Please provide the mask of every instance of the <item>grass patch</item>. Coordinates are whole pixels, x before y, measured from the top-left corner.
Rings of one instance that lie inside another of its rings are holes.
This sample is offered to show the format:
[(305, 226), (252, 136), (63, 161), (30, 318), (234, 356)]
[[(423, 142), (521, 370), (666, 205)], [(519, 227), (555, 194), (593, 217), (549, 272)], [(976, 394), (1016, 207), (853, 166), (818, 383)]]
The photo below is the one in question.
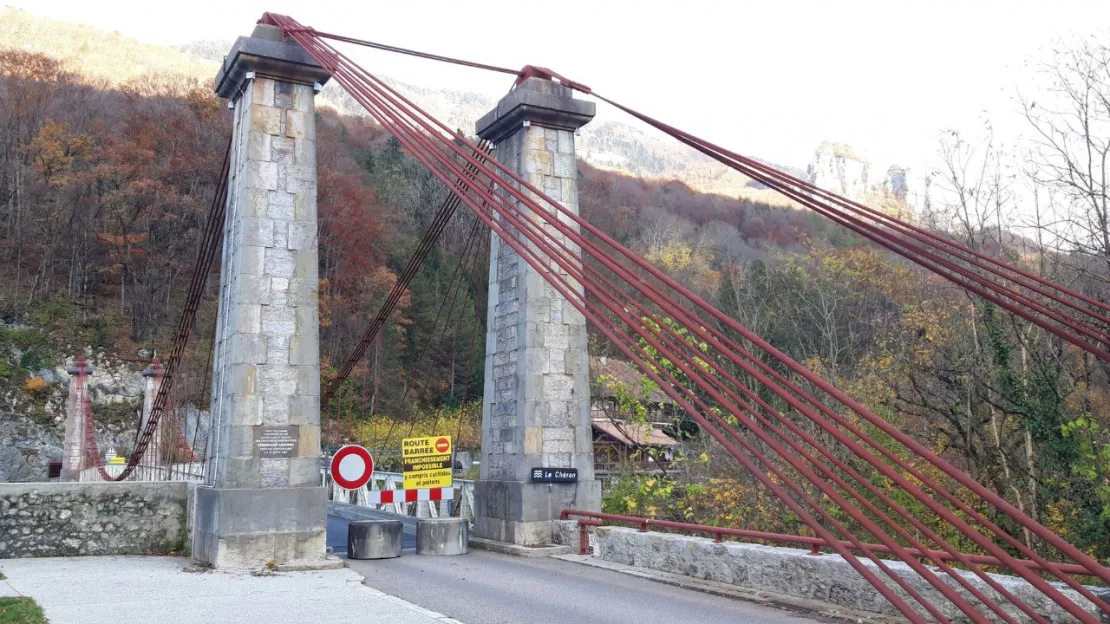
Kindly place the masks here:
[(48, 622), (41, 608), (33, 599), (25, 597), (12, 598), (3, 596), (0, 600), (0, 624), (47, 624)]

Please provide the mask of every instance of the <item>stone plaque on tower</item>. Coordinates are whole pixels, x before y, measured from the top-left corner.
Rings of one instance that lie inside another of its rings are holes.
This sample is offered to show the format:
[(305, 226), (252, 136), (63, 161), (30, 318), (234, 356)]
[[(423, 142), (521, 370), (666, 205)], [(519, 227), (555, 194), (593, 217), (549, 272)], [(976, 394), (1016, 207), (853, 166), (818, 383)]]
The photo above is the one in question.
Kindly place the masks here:
[(320, 482), (321, 457), (319, 417), (318, 282), (314, 89), (330, 77), (301, 47), (282, 37), (278, 28), (259, 24), (251, 36), (237, 39), (216, 78), (216, 92), (234, 104), (233, 139), (227, 210), (224, 233), (211, 404), (213, 427), (206, 458), (207, 488), (198, 488), (193, 556), (219, 567), (257, 567), (273, 561), (281, 566), (314, 567), (325, 562), (326, 494)]
[[(475, 536), (527, 546), (552, 543), (552, 522), (565, 507), (600, 511), (600, 483), (594, 480), (586, 324), (583, 316), (495, 233), (491, 243), (483, 415), (481, 475), (475, 486)], [(502, 99), (477, 125), (478, 135), (495, 143), (497, 160), (574, 213), (578, 212), (576, 176), (575, 131), (594, 117), (594, 103), (572, 99), (570, 89), (549, 80), (529, 77)], [(575, 475), (575, 479), (534, 479), (537, 474)], [(532, 218), (569, 220), (553, 212)]]

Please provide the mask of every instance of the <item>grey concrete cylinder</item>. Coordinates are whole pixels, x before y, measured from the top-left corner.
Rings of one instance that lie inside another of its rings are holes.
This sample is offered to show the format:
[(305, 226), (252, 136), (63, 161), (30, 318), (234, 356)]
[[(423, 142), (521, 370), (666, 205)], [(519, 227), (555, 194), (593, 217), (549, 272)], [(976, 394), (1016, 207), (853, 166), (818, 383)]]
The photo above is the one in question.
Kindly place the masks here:
[(365, 520), (363, 521), (351, 521), (348, 528), (347, 555), (349, 559), (382, 559), (399, 557), (402, 553), (402, 522), (398, 520)]
[(459, 555), (468, 553), (469, 531), (469, 521), (464, 518), (435, 518), (418, 520), (417, 528), (416, 551), (418, 555)]

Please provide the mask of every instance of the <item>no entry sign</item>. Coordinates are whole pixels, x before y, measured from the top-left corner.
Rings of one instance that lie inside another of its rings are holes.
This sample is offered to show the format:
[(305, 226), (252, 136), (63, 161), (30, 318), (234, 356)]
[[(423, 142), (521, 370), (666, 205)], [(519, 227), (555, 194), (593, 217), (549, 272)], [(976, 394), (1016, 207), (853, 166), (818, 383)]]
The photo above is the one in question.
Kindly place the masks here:
[(372, 456), (364, 447), (356, 445), (347, 445), (340, 448), (334, 455), (331, 462), (331, 473), (333, 481), (342, 488), (349, 490), (361, 488), (368, 483), (373, 473), (374, 462)]

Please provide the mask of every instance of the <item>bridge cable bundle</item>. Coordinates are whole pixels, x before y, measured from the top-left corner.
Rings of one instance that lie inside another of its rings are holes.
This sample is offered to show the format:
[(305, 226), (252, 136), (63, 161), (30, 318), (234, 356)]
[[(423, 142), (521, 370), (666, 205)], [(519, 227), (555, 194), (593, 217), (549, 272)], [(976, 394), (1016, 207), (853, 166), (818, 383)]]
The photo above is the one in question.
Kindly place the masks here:
[[(1110, 607), (1072, 576), (1085, 574), (1110, 583), (1109, 570), (928, 449), (654, 267), (496, 161), (484, 163), (473, 157), (477, 147), (325, 42), (314, 31), (285, 16), (266, 14), (261, 21), (277, 26), (300, 45), (420, 162), (540, 275), (753, 475), (912, 622), (947, 621), (961, 613), (974, 622), (1019, 622), (1019, 612), (1037, 623), (1048, 619), (983, 568), (999, 567), (1021, 578), (1081, 622), (1095, 624), (1098, 620), (1083, 602), (1110, 612)], [(830, 217), (975, 292), (1090, 351), (1100, 352), (1101, 333), (1089, 319), (1065, 317), (1017, 288), (1003, 289), (993, 280), (864, 222), (863, 215), (884, 222), (884, 227), (949, 255), (1039, 295), (1097, 303), (982, 255), (809, 186), (720, 150), (720, 158)], [(883, 432), (907, 451), (978, 497), (995, 512), (1006, 515), (1073, 563), (1052, 563), (943, 486), (921, 468), (865, 433), (861, 420)], [(965, 555), (858, 470), (865, 464), (920, 503), (989, 555)], [(883, 554), (895, 555), (947, 601), (943, 608), (924, 597)], [(481, 184), (466, 185), (461, 160), (498, 185), (491, 193)], [(782, 414), (750, 385), (767, 388), (792, 411)], [(813, 425), (840, 444), (830, 449), (794, 420)], [(846, 525), (849, 519), (880, 543), (868, 543)], [(779, 371), (783, 367), (816, 389), (811, 393)], [(1069, 307), (1097, 320), (1102, 313), (1091, 313), (1073, 301)], [(683, 134), (681, 139), (713, 152), (710, 145)], [(1083, 338), (1059, 328), (1084, 329)], [(1050, 573), (1058, 583), (1049, 583), (1040, 573)]]

